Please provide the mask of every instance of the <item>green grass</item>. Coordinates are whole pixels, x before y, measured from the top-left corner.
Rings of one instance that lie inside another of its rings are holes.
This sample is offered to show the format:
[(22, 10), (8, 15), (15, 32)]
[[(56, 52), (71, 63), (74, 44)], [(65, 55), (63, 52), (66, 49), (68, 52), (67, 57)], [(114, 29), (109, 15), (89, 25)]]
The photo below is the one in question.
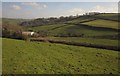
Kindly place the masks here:
[(4, 23), (14, 24), (18, 25), (22, 22), (26, 21), (30, 21), (32, 19), (18, 19), (6, 18), (1, 18), (3, 24)]
[[(68, 35), (69, 33), (78, 35), (83, 34), (86, 36), (96, 36), (109, 35), (113, 35), (117, 34), (117, 32), (112, 30), (106, 30), (102, 29), (98, 30), (99, 29), (94, 29), (91, 27), (84, 26), (71, 24), (66, 25), (68, 24), (55, 24), (51, 25), (47, 25), (35, 27), (29, 27), (29, 29), (33, 29), (32, 30), (37, 32), (38, 31), (46, 32), (49, 36), (61, 36)], [(82, 24), (86, 24), (94, 27), (102, 27), (111, 28), (118, 29), (118, 22), (107, 20), (97, 19), (97, 20), (86, 22)], [(68, 21), (70, 23), (81, 23), (79, 22), (90, 20), (94, 18), (92, 17), (83, 16), (79, 18), (74, 20)], [(56, 28), (56, 29), (52, 29), (54, 28)], [(55, 27), (60, 27), (58, 28)]]
[(94, 18), (82, 16), (80, 18), (69, 21), (67, 22), (70, 23), (79, 23), (85, 21), (93, 20)]
[(104, 20), (98, 19), (93, 21), (82, 23), (85, 24), (97, 27), (104, 27), (111, 28), (118, 29), (118, 22), (106, 20)]
[(104, 45), (114, 46), (118, 46), (118, 40), (104, 39), (88, 38), (84, 38), (76, 37), (48, 37), (47, 39), (55, 40), (62, 41), (72, 42), (81, 43), (93, 44)]
[[(2, 49), (1, 47), (0, 50), (0, 73), (2, 73)], [(2, 39), (0, 37), (0, 46), (2, 47)]]
[(67, 24), (54, 24), (52, 25), (47, 25), (34, 27), (28, 27), (28, 29), (32, 29), (32, 30), (37, 32), (40, 31), (48, 32), (48, 31), (53, 29), (57, 27), (65, 26)]
[[(32, 30), (37, 32), (38, 31), (46, 32), (49, 36), (64, 36), (70, 34), (77, 35), (84, 34), (84, 36), (96, 36), (111, 35), (115, 35), (118, 33), (116, 31), (112, 30), (105, 30), (101, 29), (97, 30), (99, 29), (94, 29), (91, 27), (84, 26), (78, 25), (63, 24), (53, 24), (55, 25), (51, 25), (41, 26), (29, 28), (30, 29), (34, 29)], [(59, 27), (60, 28), (57, 28), (55, 27)], [(63, 27), (60, 27), (61, 25)], [(52, 29), (54, 28), (56, 28), (56, 29)]]
[[(98, 20), (96, 20), (83, 23), (84, 24), (90, 25), (91, 27), (84, 26), (71, 24), (61, 24), (63, 23), (58, 24), (48, 25), (33, 27), (27, 27), (27, 28), (32, 30), (36, 32), (40, 31), (45, 33), (49, 36), (64, 36), (70, 34), (77, 35), (84, 34), (84, 36), (101, 36), (105, 35), (103, 36), (108, 35), (115, 35), (118, 33), (116, 32), (117, 30), (115, 29), (118, 29), (118, 22), (109, 20), (96, 19)], [(94, 17), (92, 16), (80, 16), (80, 17), (70, 21), (67, 22), (70, 23), (79, 23), (83, 21), (86, 21), (94, 19)], [(115, 18), (119, 15), (115, 14), (98, 14), (100, 15), (95, 15), (96, 17), (98, 16), (103, 18), (106, 17), (104, 18), (108, 17), (111, 18), (115, 17)], [(116, 30), (105, 29), (101, 29), (103, 28), (99, 29), (94, 28), (92, 27), (97, 27), (100, 28), (98, 27), (112, 28)], [(58, 27), (60, 28), (55, 28)]]
[(60, 44), (56, 44), (37, 42), (27, 42), (20, 40), (9, 39), (3, 38), (2, 57), (2, 68), (3, 74), (42, 74), (81, 74), (107, 74), (111, 73), (116, 74), (120, 73), (120, 72), (118, 69), (118, 51), (107, 50), (103, 49), (99, 49), (83, 47), (73, 46)]
[(104, 32), (101, 28), (101, 30), (94, 29), (89, 27), (78, 25), (70, 25), (63, 27), (53, 30), (49, 31), (49, 33), (59, 35), (63, 36), (62, 35), (70, 34), (68, 33), (73, 34), (78, 34), (76, 35), (84, 34), (84, 36), (95, 36), (108, 35), (112, 35), (117, 34), (117, 32), (109, 30), (104, 30)]
[(96, 15), (94, 16), (107, 19), (114, 20), (118, 20), (118, 15), (119, 17), (118, 13), (107, 13), (103, 14)]

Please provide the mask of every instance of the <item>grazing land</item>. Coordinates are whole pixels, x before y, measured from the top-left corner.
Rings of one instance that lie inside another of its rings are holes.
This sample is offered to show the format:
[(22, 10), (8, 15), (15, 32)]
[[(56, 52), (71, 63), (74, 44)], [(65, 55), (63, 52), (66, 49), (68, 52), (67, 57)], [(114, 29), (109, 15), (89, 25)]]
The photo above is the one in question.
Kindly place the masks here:
[[(91, 15), (85, 15), (73, 17), (69, 17), (51, 18), (47, 18), (29, 19), (31, 20), (25, 19), (11, 19), (3, 18), (2, 23), (4, 30), (2, 30), (3, 35), (2, 41), (3, 45), (2, 50), (2, 68), (3, 74), (120, 74), (120, 70), (118, 69), (119, 65), (118, 62), (120, 61), (120, 57), (118, 56), (119, 52), (120, 51), (111, 50), (100, 48), (80, 46), (67, 45), (65, 44), (51, 43), (47, 40), (59, 41), (72, 43), (81, 43), (89, 45), (94, 44), (92, 45), (111, 46), (119, 47), (118, 42), (119, 44), (119, 40), (120, 34), (118, 34), (119, 29), (118, 27), (118, 23), (120, 23), (118, 19), (118, 14), (112, 13), (100, 13), (102, 14), (95, 15), (89, 16)], [(27, 35), (22, 36), (21, 32), (35, 32), (35, 34), (31, 36)], [(41, 39), (42, 38), (46, 41), (40, 42), (41, 41), (36, 41), (34, 42), (28, 40), (32, 39)]]
[(6, 46), (4, 47), (3, 48), (3, 58), (2, 56), (3, 64), (3, 74), (47, 74), (45, 73), (50, 74), (116, 74), (120, 73), (120, 72), (118, 69), (118, 60), (120, 59), (118, 56), (119, 52), (117, 51), (108, 50), (102, 49), (91, 48), (74, 46), (60, 44), (56, 44), (40, 42), (27, 42), (22, 40), (18, 40), (12, 39), (3, 38), (3, 46)]
[(95, 44), (106, 45), (114, 46), (118, 46), (118, 40), (102, 39), (88, 38), (74, 37), (49, 37), (45, 39), (57, 40), (62, 41), (74, 42), (81, 43)]
[[(48, 36), (59, 36), (57, 37), (62, 36), (78, 36), (82, 34), (84, 34), (84, 36), (97, 36), (110, 35), (114, 35), (118, 34), (117, 30), (113, 30), (109, 29), (106, 30), (102, 29), (95, 29), (91, 27), (79, 25), (69, 24), (58, 24), (56, 25), (57, 24), (51, 25), (46, 26), (48, 25), (43, 26), (39, 26), (31, 28), (29, 26), (29, 29), (33, 29), (34, 32), (34, 29), (37, 33), (38, 31), (46, 33)], [(55, 28), (58, 27), (59, 26), (59, 28)], [(61, 26), (63, 27), (60, 27)]]
[(103, 14), (95, 15), (95, 17), (105, 19), (117, 21), (119, 21), (119, 18), (120, 14), (118, 13), (106, 13), (108, 14), (104, 13)]
[[(81, 34), (88, 37), (89, 36), (106, 36), (104, 35), (108, 36), (107, 35), (113, 36), (118, 34), (118, 22), (119, 24), (118, 19), (118, 14), (114, 14), (110, 13), (112, 14), (102, 14), (91, 16), (81, 16), (72, 20), (67, 21), (63, 23), (59, 23), (47, 25), (32, 27), (30, 26), (26, 27), (26, 29), (31, 30), (38, 32), (43, 32), (43, 33), (48, 35), (46, 36), (58, 36), (56, 37), (65, 36), (74, 36), (72, 37), (77, 36), (81, 36)], [(105, 20), (106, 18), (108, 20)], [(102, 18), (104, 19), (99, 19)], [(104, 18), (105, 16), (105, 19)], [(113, 18), (114, 17), (116, 18)], [(117, 21), (114, 21), (115, 20)], [(84, 24), (86, 25), (83, 25)]]
[[(111, 28), (118, 29), (118, 22), (107, 20), (103, 20), (100, 19), (92, 21), (83, 23), (86, 24), (93, 26), (100, 27), (104, 27)], [(106, 23), (107, 23), (107, 24), (106, 25)]]

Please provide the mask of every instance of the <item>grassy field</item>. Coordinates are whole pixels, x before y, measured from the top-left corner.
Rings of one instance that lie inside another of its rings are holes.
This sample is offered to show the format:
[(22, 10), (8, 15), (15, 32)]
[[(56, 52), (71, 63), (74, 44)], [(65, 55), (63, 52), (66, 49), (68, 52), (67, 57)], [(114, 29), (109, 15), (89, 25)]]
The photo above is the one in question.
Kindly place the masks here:
[[(107, 29), (109, 30), (99, 29), (95, 29), (91, 27), (84, 26), (71, 24), (56, 24), (52, 25), (48, 25), (35, 27), (30, 28), (30, 27), (27, 29), (33, 29), (31, 30), (38, 32), (36, 31), (41, 31), (46, 33), (50, 36), (65, 36), (69, 34), (73, 35), (77, 35), (84, 34), (84, 36), (95, 36), (110, 35), (115, 35), (118, 33), (114, 30), (111, 30)], [(58, 27), (60, 28), (55, 28)]]
[(116, 74), (120, 73), (120, 72), (118, 69), (118, 60), (120, 59), (118, 56), (118, 51), (107, 50), (103, 49), (99, 49), (82, 47), (74, 46), (60, 44), (56, 44), (37, 42), (28, 42), (20, 40), (16, 40), (12, 39), (3, 38), (3, 45), (2, 50), (3, 48), (2, 61), (3, 63), (2, 68), (3, 74), (47, 74), (45, 73), (50, 74)]
[[(80, 17), (73, 20), (66, 22), (68, 23), (72, 23), (70, 24), (64, 24), (62, 23), (50, 25), (39, 26), (33, 27), (28, 27), (26, 28), (32, 30), (36, 32), (40, 31), (45, 33), (49, 35), (50, 36), (65, 36), (69, 34), (76, 35), (84, 34), (84, 36), (96, 36), (111, 35), (116, 35), (117, 33), (118, 25), (119, 22), (116, 21), (111, 21), (111, 19), (109, 20), (100, 19), (98, 18), (94, 18), (94, 17), (94, 16), (81, 16)], [(111, 18), (112, 18), (114, 19), (112, 20), (116, 20), (117, 18), (116, 17), (119, 15), (115, 14), (98, 14), (100, 15), (95, 15), (95, 16), (96, 17), (99, 17), (104, 18), (104, 17), (108, 19)], [(107, 29), (103, 29), (105, 28), (97, 29), (93, 27), (98, 27), (98, 28), (100, 27), (111, 28), (116, 30)], [(73, 24), (76, 23), (81, 23), (82, 21), (83, 23), (81, 24), (86, 24), (90, 26), (88, 27), (89, 26), (84, 26), (80, 24), (78, 25)], [(83, 22), (84, 21), (89, 21), (87, 22)], [(116, 18), (116, 19), (113, 18), (114, 17)], [(97, 19), (95, 20), (94, 20), (93, 19)], [(93, 20), (92, 22), (91, 20), (92, 20)]]
[[(2, 74), (2, 48), (0, 48), (0, 74)], [(0, 37), (0, 46), (2, 46), (2, 39)]]
[(48, 39), (54, 40), (63, 41), (71, 42), (82, 43), (95, 44), (103, 45), (116, 46), (118, 46), (118, 40), (104, 39), (88, 38), (74, 37), (47, 37), (49, 38), (45, 38)]
[(47, 32), (51, 30), (59, 27), (66, 26), (66, 24), (54, 24), (52, 25), (47, 25), (34, 27), (27, 27), (27, 29), (32, 30), (36, 32), (40, 31), (44, 32), (42, 31)]
[(80, 16), (82, 17), (69, 21), (67, 22), (70, 23), (80, 23), (84, 21), (87, 21), (95, 19), (90, 17)]
[(111, 28), (118, 29), (118, 22), (107, 20), (98, 19), (93, 21), (82, 23), (85, 24), (97, 27), (104, 27)]
[(95, 15), (95, 17), (98, 17), (106, 19), (115, 20), (119, 20), (118, 17), (119, 19), (119, 14), (113, 13), (102, 13), (104, 14)]
[[(116, 74), (120, 74), (120, 70), (118, 68), (118, 62), (120, 59), (119, 55), (118, 57), (119, 51), (110, 50), (94, 48), (90, 47), (76, 46), (61, 44), (45, 42), (32, 42), (20, 40), (10, 39), (6, 38), (2, 38), (2, 65), (2, 70), (3, 74)], [(63, 23), (49, 25), (35, 26), (34, 27), (28, 26), (22, 26), (25, 30), (23, 31), (30, 30), (31, 30), (41, 35), (45, 33), (47, 37), (45, 38), (49, 39), (63, 41), (79, 43), (96, 44), (112, 46), (118, 46), (118, 41), (116, 36), (114, 36), (118, 34), (117, 28), (118, 30), (118, 22), (116, 21), (111, 21), (114, 20), (118, 20), (116, 14), (98, 14), (100, 15), (90, 16), (80, 16), (80, 18), (77, 18), (73, 20)], [(28, 21), (30, 20), (22, 19), (9, 19), (3, 18), (3, 22), (13, 24), (18, 24), (23, 21)], [(111, 19), (109, 20), (99, 19), (101, 18)], [(103, 40), (103, 37), (107, 37), (105, 38)], [(84, 21), (88, 21), (89, 22), (84, 22)], [(97, 20), (92, 20), (95, 19)], [(82, 22), (83, 24), (80, 23)], [(85, 24), (87, 25), (82, 25)], [(107, 38), (110, 37), (112, 38)]]

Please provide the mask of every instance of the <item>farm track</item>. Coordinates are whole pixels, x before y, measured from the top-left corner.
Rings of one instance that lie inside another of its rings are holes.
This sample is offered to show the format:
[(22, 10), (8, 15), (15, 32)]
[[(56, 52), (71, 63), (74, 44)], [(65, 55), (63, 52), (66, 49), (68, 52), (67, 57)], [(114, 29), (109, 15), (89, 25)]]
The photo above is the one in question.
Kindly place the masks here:
[(30, 41), (34, 41), (35, 43), (35, 41), (40, 42), (38, 41), (43, 42), (45, 42), (56, 43), (69, 45), (80, 46), (90, 47), (94, 48), (105, 49), (111, 50), (118, 51), (120, 50), (120, 47), (119, 46), (115, 46), (103, 45), (96, 44), (86, 43), (79, 43), (73, 42), (61, 41), (48, 39), (42, 39), (44, 38), (40, 39), (31, 38)]

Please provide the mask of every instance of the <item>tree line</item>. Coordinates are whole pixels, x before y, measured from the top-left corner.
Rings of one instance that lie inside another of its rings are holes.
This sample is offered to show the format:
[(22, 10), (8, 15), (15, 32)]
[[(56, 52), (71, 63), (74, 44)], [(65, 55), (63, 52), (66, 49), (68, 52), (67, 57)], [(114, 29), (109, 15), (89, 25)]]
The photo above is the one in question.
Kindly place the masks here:
[(58, 18), (54, 17), (46, 18), (39, 18), (29, 21), (25, 21), (20, 24), (22, 26), (33, 26), (34, 27), (35, 26), (48, 25), (59, 23), (65, 23), (67, 21), (75, 19), (79, 17), (78, 15), (74, 16), (70, 16), (66, 17), (62, 16)]

